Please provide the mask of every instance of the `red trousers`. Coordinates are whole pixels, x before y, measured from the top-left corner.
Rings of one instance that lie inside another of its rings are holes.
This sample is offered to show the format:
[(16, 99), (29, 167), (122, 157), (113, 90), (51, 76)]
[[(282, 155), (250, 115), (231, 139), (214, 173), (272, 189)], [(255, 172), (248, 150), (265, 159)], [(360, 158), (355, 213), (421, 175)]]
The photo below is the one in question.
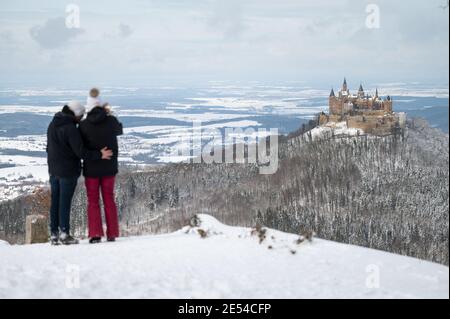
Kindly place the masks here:
[(88, 220), (89, 236), (90, 238), (97, 237), (104, 237), (101, 212), (99, 201), (100, 193), (101, 190), (105, 215), (105, 219), (107, 227), (107, 238), (114, 238), (119, 237), (119, 231), (118, 216), (114, 193), (115, 176), (108, 176), (106, 177), (86, 177), (85, 182), (88, 200)]

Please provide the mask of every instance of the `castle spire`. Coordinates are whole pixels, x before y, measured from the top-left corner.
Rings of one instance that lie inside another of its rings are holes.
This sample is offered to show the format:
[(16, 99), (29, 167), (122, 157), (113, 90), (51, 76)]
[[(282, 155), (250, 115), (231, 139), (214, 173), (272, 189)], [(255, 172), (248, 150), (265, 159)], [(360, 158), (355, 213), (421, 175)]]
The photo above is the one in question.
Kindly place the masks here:
[(376, 88), (376, 90), (375, 97), (378, 98), (379, 97), (378, 88)]
[(344, 83), (343, 81), (342, 91), (347, 91), (348, 90), (346, 78), (344, 76)]
[(334, 88), (332, 88), (330, 93), (330, 97), (335, 97), (335, 95)]
[(359, 89), (359, 92), (364, 92), (364, 90), (361, 82)]
[(363, 98), (364, 96), (364, 90), (361, 82), (358, 92), (358, 97)]

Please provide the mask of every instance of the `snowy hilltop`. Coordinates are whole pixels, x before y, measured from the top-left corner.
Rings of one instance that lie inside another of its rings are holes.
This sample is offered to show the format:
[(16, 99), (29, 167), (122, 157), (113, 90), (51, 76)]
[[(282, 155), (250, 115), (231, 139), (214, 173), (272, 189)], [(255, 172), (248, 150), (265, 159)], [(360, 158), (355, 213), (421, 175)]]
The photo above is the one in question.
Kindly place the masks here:
[(199, 215), (191, 221), (191, 225), (171, 234), (139, 237), (120, 238), (117, 242), (93, 245), (83, 242), (77, 246), (52, 246), (45, 244), (18, 246), (0, 243), (0, 298), (252, 298), (449, 298), (449, 271), (448, 267), (416, 259), (370, 249), (286, 233), (264, 228), (246, 228), (225, 226), (212, 217), (205, 215)]

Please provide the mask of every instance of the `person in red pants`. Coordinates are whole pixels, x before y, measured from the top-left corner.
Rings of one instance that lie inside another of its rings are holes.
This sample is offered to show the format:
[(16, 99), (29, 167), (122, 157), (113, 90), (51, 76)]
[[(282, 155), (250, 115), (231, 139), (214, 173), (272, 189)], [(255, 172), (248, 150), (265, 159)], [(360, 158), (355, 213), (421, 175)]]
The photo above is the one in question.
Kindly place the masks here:
[(80, 131), (87, 149), (99, 149), (96, 145), (105, 145), (113, 151), (113, 157), (108, 161), (103, 160), (97, 161), (85, 160), (83, 164), (83, 174), (85, 178), (85, 183), (88, 201), (88, 224), (90, 243), (99, 243), (104, 235), (102, 220), (100, 201), (100, 193), (102, 198), (105, 214), (105, 219), (107, 228), (106, 235), (108, 241), (114, 241), (119, 235), (119, 221), (117, 208), (114, 191), (115, 183), (115, 177), (118, 172), (118, 147), (117, 136), (123, 134), (122, 124), (111, 113), (108, 107), (102, 106), (95, 106), (88, 114), (85, 120), (80, 123)]

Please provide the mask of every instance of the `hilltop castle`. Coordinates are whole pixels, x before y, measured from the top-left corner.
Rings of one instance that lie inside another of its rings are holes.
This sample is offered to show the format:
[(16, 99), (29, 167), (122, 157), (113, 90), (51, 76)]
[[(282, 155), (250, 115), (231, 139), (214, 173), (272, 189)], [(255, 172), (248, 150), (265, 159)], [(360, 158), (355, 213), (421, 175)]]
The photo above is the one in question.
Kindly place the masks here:
[(345, 77), (341, 89), (336, 95), (332, 88), (329, 98), (329, 114), (322, 113), (319, 118), (319, 124), (324, 125), (329, 123), (333, 123), (346, 121), (349, 128), (356, 128), (361, 130), (368, 134), (372, 134), (383, 135), (392, 133), (399, 129), (404, 128), (405, 124), (405, 113), (393, 113), (393, 99), (389, 96), (384, 99), (381, 98), (377, 88), (374, 96), (366, 94), (361, 83), (357, 95), (351, 94), (346, 81)]

